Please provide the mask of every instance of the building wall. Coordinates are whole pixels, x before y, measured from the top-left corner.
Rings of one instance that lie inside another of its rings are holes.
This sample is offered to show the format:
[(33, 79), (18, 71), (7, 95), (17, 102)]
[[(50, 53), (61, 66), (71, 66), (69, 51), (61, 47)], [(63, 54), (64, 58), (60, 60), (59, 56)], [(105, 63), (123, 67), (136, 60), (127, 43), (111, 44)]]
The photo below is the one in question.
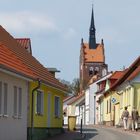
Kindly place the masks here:
[[(44, 92), (44, 96), (43, 101), (44, 101), (43, 108), (43, 115), (37, 115), (34, 111), (34, 127), (62, 127), (63, 111), (63, 97), (64, 93), (60, 91), (58, 91), (58, 90), (51, 87), (49, 87), (43, 84), (41, 84), (41, 87), (39, 89)], [(55, 103), (55, 96), (61, 97), (60, 98), (60, 117), (58, 118), (55, 117), (55, 105), (54, 107)], [(32, 89), (37, 86), (37, 83), (30, 83), (30, 109), (29, 126), (31, 125), (31, 97)], [(49, 92), (51, 96), (50, 99), (50, 106), (51, 110), (50, 115), (49, 117), (48, 114), (48, 98)], [(34, 107), (36, 106), (36, 102), (34, 102)], [(50, 122), (47, 121), (50, 116), (50, 121)]]
[(89, 124), (95, 124), (96, 118), (96, 114), (95, 116), (96, 112), (96, 98), (95, 93), (97, 90), (97, 86), (95, 82), (94, 84), (90, 85), (89, 98)]
[(89, 104), (90, 97), (89, 90), (88, 88), (85, 92), (85, 124), (88, 125), (89, 123), (89, 114), (90, 102)]
[[(7, 83), (8, 87), (7, 101), (7, 115), (9, 116), (5, 117), (1, 116), (0, 118), (0, 140), (26, 140), (27, 138), (27, 101), (28, 83), (26, 81), (10, 75), (0, 72), (0, 81), (3, 83)], [(14, 86), (20, 87), (22, 90), (22, 108), (21, 117), (13, 117), (14, 103)], [(3, 106), (2, 107), (3, 109)]]

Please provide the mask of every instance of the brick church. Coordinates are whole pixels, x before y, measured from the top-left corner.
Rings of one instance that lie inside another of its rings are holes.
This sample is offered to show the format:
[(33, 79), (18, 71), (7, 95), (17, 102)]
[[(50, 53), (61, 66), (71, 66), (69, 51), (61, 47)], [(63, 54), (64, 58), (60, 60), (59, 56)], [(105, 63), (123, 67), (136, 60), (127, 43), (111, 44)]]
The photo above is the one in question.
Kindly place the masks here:
[(96, 31), (94, 21), (94, 14), (93, 9), (92, 7), (91, 22), (89, 30), (89, 42), (87, 43), (85, 43), (83, 39), (81, 39), (81, 43), (80, 58), (80, 89), (81, 91), (88, 85), (90, 81), (94, 82), (96, 80), (106, 75), (108, 71), (108, 66), (109, 65), (105, 64), (105, 60), (104, 45), (103, 39), (102, 38), (101, 43), (97, 43), (96, 40)]

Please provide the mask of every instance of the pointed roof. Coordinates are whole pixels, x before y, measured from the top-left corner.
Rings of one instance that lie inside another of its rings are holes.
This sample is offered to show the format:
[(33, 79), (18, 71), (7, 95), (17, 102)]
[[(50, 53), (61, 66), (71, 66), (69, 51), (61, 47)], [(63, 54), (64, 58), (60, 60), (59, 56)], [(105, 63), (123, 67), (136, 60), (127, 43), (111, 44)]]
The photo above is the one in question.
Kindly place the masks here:
[[(65, 92), (68, 92), (68, 90), (66, 86), (61, 83), (55, 78), (52, 75), (38, 60), (26, 51), (23, 47), (19, 47), (19, 43), (5, 30), (1, 25), (0, 28), (0, 43), (4, 44), (5, 47), (12, 52), (13, 55), (16, 56), (17, 60), (21, 61), (26, 67), (32, 71), (37, 79), (39, 78), (43, 83), (56, 88)], [(22, 67), (18, 65), (17, 66), (19, 70)], [(7, 62), (6, 60), (5, 64)]]
[(91, 21), (89, 32), (89, 48), (92, 49), (96, 49), (96, 38), (95, 33), (96, 29), (95, 31), (94, 19), (93, 6), (92, 8)]
[(96, 30), (95, 27), (94, 19), (94, 15), (93, 6), (92, 9), (91, 20), (90, 29), (94, 29), (94, 32)]
[(126, 81), (129, 81), (136, 77), (136, 75), (140, 73), (140, 55), (129, 67), (129, 68), (124, 71), (124, 73), (120, 78), (120, 80), (119, 78), (111, 88), (112, 91), (114, 89), (121, 84)]

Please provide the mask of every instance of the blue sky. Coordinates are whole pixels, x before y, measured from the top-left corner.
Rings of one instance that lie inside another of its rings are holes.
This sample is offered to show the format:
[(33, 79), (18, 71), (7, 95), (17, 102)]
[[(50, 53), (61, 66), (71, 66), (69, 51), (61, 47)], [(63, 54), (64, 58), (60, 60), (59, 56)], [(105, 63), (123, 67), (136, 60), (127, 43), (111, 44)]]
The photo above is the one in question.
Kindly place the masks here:
[[(79, 76), (79, 58), (81, 37), (85, 39), (83, 40), (87, 43), (89, 35), (89, 30), (91, 15), (91, 11), (93, 0), (30, 0), (26, 0), (22, 1), (18, 0), (5, 0), (0, 2), (1, 7), (0, 14), (0, 24), (9, 32), (15, 37), (27, 37), (31, 38), (33, 55), (46, 67), (55, 67), (61, 71), (61, 73), (57, 74), (57, 77), (70, 81)], [(106, 60), (110, 71), (115, 70), (121, 70), (123, 66), (128, 67), (140, 54), (140, 44), (139, 46), (140, 38), (140, 7), (139, 9), (140, 1), (138, 0), (94, 0), (94, 12), (96, 32), (96, 36), (97, 42), (100, 42), (102, 38), (104, 39)]]

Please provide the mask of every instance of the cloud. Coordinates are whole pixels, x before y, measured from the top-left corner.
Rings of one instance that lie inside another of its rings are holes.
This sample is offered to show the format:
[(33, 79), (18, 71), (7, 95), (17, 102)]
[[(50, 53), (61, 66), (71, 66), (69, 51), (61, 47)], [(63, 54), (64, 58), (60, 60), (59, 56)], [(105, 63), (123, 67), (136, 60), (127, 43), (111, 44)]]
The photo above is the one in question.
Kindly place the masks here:
[(16, 12), (14, 13), (0, 13), (0, 24), (5, 28), (12, 31), (17, 32), (26, 32), (28, 33), (33, 31), (34, 32), (40, 32), (46, 30), (50, 32), (55, 31), (59, 30), (58, 29), (57, 27), (51, 18), (47, 17), (47, 16), (40, 13), (40, 14), (33, 12)]

